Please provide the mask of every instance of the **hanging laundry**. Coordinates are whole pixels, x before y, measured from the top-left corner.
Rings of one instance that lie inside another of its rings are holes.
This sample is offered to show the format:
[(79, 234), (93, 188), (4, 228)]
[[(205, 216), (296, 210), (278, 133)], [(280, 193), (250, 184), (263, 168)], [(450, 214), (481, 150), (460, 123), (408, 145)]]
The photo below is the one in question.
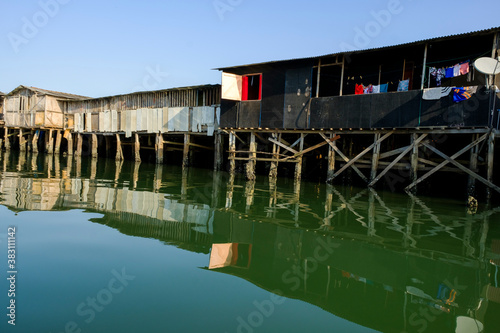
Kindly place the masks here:
[(465, 62), (465, 63), (460, 64), (460, 75), (464, 75), (469, 73), (469, 62)]
[(369, 94), (373, 93), (373, 87), (370, 83), (368, 86), (364, 88), (364, 94)]
[(453, 76), (455, 77), (460, 75), (460, 66), (459, 64), (455, 64), (457, 65), (453, 66)]
[(443, 97), (448, 96), (452, 90), (452, 87), (438, 87), (436, 88), (432, 88), (424, 89), (423, 92), (422, 99), (425, 100), (438, 100)]
[(364, 89), (362, 84), (356, 84), (355, 87), (355, 93), (356, 95), (360, 94), (364, 94)]
[(453, 101), (456, 102), (460, 102), (468, 99), (472, 97), (472, 93), (473, 94), (477, 91), (477, 87), (456, 87), (458, 88), (453, 89)]
[(450, 78), (454, 76), (454, 67), (448, 67), (447, 69), (446, 67), (445, 74), (445, 78)]
[(397, 91), (408, 91), (409, 87), (409, 79), (401, 81), (400, 81), (398, 85)]
[(380, 93), (380, 85), (373, 85), (373, 89), (372, 93)]
[(441, 86), (441, 81), (445, 76), (445, 69), (443, 68), (439, 68), (431, 67), (430, 70), (430, 75), (435, 78), (437, 87), (438, 86)]
[(380, 87), (380, 93), (388, 92), (388, 85), (387, 83), (385, 84), (381, 84)]

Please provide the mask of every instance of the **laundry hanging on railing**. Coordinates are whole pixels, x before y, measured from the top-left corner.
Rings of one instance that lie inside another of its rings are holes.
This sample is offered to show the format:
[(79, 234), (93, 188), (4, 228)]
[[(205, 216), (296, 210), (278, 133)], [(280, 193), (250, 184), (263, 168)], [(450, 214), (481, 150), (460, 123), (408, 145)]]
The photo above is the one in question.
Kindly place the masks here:
[(474, 87), (457, 87), (453, 89), (453, 101), (456, 102), (460, 102), (466, 100), (467, 100), (472, 97), (472, 96), (477, 90), (477, 86), (472, 86)]
[(442, 78), (451, 78), (459, 76), (468, 74), (470, 70), (470, 65), (469, 61), (463, 61), (465, 62), (458, 63), (453, 66), (443, 68), (429, 67), (429, 73), (436, 81), (436, 85), (440, 87)]
[(409, 79), (407, 79), (405, 80), (399, 81), (398, 87), (397, 90), (398, 92), (403, 91), (408, 91), (409, 87)]
[(425, 100), (438, 100), (443, 97), (448, 96), (451, 92), (453, 88), (454, 87), (439, 87), (435, 88), (431, 88), (425, 89), (423, 91), (422, 99)]

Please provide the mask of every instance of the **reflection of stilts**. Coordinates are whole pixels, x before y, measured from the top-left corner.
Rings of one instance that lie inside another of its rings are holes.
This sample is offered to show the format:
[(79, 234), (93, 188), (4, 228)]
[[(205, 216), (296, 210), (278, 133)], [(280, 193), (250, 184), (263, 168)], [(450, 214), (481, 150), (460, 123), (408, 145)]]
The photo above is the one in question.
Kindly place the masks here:
[(154, 183), (153, 188), (154, 188), (154, 192), (158, 193), (161, 187), (162, 183), (163, 165), (161, 164), (156, 164), (155, 167)]
[(255, 188), (255, 181), (247, 181), (246, 184), (245, 190), (246, 204), (246, 208), (245, 212), (248, 213), (249, 213), (250, 209), (253, 204), (254, 200)]
[(137, 187), (138, 180), (139, 176), (140, 162), (135, 162), (134, 164), (132, 178), (132, 188), (135, 190)]
[(276, 179), (277, 178), (269, 176), (269, 205), (267, 211), (267, 217), (270, 218), (275, 218), (276, 216), (277, 193), (277, 188)]
[(230, 173), (229, 175), (229, 179), (227, 187), (226, 200), (225, 209), (231, 209), (232, 207), (233, 198), (234, 190), (234, 183), (235, 177), (234, 173)]
[(115, 189), (118, 185), (120, 176), (122, 171), (123, 163), (124, 163), (123, 160), (116, 160), (115, 163), (115, 170), (114, 185)]
[(187, 200), (188, 188), (188, 176), (189, 172), (188, 168), (182, 168), (181, 187), (181, 196), (182, 200)]
[(54, 157), (54, 177), (59, 178), (61, 174), (61, 167), (60, 158), (60, 154), (55, 154)]
[(91, 180), (95, 180), (97, 175), (97, 158), (92, 158), (91, 160), (90, 177)]

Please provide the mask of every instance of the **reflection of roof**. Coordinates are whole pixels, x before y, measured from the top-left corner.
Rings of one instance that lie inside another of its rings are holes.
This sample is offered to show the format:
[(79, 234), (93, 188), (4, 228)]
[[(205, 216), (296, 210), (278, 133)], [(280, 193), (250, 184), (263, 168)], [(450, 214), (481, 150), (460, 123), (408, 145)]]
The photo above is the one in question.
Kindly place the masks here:
[(76, 99), (80, 100), (85, 99), (89, 99), (89, 97), (72, 94), (54, 91), (39, 88), (20, 85), (15, 89), (8, 94), (8, 96), (13, 95), (15, 95), (19, 90), (26, 89), (33, 91), (42, 95), (46, 95), (67, 99)]
[(463, 37), (467, 37), (477, 35), (482, 35), (498, 31), (500, 30), (500, 27), (493, 27), (493, 28), (452, 35), (438, 37), (405, 43), (368, 49), (356, 50), (345, 50), (345, 51), (328, 54), (309, 57), (289, 59), (270, 61), (258, 63), (238, 65), (225, 67), (215, 68), (217, 70), (222, 70), (261, 65), (269, 65), (282, 62), (316, 59), (318, 58), (335, 56), (345, 54), (353, 54), (366, 52), (371, 51), (379, 51), (394, 48), (411, 46), (428, 43), (429, 42), (437, 42), (445, 40), (449, 40)]

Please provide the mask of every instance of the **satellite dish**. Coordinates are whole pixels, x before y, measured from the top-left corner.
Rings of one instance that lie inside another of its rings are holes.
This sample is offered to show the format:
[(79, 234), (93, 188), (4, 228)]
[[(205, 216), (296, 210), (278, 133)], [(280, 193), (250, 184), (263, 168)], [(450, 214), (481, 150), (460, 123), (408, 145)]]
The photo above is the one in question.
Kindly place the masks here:
[(483, 58), (478, 58), (473, 64), (477, 71), (484, 74), (489, 75), (495, 75), (500, 73), (500, 63), (497, 59), (485, 57), (481, 57)]

